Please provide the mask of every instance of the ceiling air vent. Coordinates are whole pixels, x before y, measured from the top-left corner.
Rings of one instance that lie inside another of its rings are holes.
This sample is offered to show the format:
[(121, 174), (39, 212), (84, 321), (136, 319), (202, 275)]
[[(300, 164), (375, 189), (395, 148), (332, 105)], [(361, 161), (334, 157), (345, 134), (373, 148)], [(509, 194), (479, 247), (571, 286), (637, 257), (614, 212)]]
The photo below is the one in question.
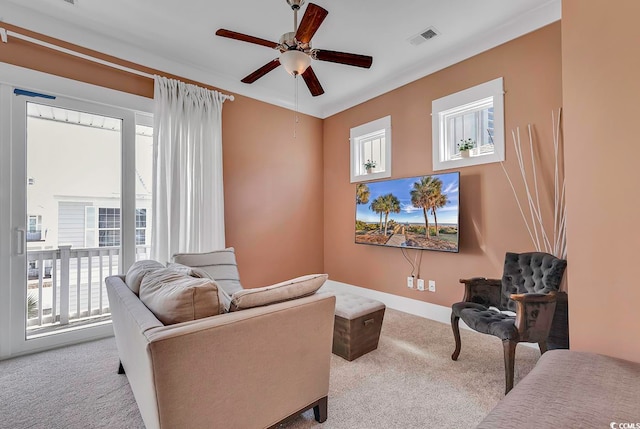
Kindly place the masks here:
[(428, 40), (432, 39), (440, 34), (434, 27), (430, 27), (415, 35), (408, 39), (408, 40), (412, 45), (416, 46), (421, 44)]

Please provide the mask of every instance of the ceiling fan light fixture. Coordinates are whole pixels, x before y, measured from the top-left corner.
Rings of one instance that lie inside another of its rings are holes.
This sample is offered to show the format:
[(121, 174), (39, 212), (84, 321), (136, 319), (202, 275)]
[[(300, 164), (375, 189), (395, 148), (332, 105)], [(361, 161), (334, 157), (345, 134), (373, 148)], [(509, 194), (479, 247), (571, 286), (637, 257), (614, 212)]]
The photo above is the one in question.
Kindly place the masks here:
[(301, 51), (297, 50), (286, 50), (280, 55), (279, 60), (282, 65), (289, 74), (294, 75), (301, 75), (309, 67), (311, 62), (311, 58), (305, 53)]
[[(279, 43), (237, 32), (224, 29), (218, 29), (215, 34), (219, 36), (267, 47), (274, 49), (280, 52), (279, 58), (275, 58), (240, 80), (244, 83), (251, 84), (276, 68), (282, 65), (288, 73), (294, 76), (301, 75), (312, 96), (316, 97), (323, 94), (324, 90), (321, 85), (310, 64), (314, 60), (342, 64), (370, 69), (373, 60), (371, 56), (326, 50), (312, 49), (311, 44), (314, 35), (328, 14), (327, 10), (313, 3), (303, 0), (285, 0), (293, 11), (294, 19), (294, 31), (285, 33), (281, 37)], [(301, 21), (298, 26), (297, 15), (301, 6), (306, 2), (307, 6)]]

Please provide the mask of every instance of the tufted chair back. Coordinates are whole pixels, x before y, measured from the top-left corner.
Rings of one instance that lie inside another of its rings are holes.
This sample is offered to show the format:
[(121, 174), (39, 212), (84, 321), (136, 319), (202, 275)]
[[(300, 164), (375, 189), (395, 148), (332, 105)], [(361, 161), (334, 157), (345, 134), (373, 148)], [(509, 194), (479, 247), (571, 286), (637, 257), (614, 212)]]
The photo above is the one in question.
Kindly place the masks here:
[(510, 299), (510, 294), (535, 293), (540, 293), (545, 294), (554, 291), (558, 291), (567, 262), (552, 255), (541, 252), (534, 252), (517, 254), (506, 252), (502, 281), (501, 310), (516, 311), (516, 302)]

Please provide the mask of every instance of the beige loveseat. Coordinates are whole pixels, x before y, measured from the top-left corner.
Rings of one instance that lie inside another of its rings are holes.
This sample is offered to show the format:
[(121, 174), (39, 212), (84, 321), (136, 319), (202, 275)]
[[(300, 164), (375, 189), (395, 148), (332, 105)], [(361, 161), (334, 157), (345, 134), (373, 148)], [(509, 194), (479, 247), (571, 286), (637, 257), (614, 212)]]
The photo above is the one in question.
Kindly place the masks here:
[(324, 421), (327, 416), (327, 401), (334, 316), (335, 298), (332, 294), (322, 293), (287, 301), (165, 326), (153, 314), (126, 283), (124, 276), (110, 276), (106, 281), (121, 369), (125, 371), (147, 429), (265, 428), (312, 407), (317, 421)]

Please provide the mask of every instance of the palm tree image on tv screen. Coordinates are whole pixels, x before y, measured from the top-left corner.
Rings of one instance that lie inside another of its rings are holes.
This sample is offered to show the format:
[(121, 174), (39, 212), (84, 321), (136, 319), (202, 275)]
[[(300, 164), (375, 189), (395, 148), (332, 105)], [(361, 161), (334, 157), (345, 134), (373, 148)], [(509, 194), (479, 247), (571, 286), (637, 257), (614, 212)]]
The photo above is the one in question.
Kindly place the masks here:
[(355, 243), (454, 252), (458, 252), (459, 200), (459, 172), (437, 174), (356, 184), (356, 206)]

